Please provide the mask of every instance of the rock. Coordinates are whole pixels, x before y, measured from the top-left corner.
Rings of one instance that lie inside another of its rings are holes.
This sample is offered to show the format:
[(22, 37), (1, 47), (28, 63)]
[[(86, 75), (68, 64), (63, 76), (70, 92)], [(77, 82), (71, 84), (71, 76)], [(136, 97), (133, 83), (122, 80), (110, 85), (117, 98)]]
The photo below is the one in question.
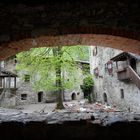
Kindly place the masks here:
[(71, 112), (67, 110), (58, 110), (54, 112), (46, 113), (24, 113), (21, 111), (13, 109), (10, 109), (0, 108), (0, 123), (5, 122), (13, 122), (11, 121), (24, 123), (31, 122), (44, 122), (50, 124), (54, 124), (58, 123), (58, 124), (62, 123), (66, 121), (77, 121), (84, 120), (91, 121), (91, 123), (96, 124), (105, 125), (103, 126), (114, 124), (112, 123), (120, 122), (124, 122), (139, 121), (140, 119), (140, 114), (129, 113), (115, 112), (101, 112), (97, 111), (94, 113), (80, 112)]

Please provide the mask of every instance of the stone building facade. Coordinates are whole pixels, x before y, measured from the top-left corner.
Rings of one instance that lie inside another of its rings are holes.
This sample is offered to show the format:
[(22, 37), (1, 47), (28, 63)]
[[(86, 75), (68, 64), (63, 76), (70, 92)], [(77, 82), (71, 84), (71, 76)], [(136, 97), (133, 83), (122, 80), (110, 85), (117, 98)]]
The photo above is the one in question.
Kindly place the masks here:
[(0, 67), (0, 106), (4, 106), (2, 107), (9, 106), (14, 106), (16, 101), (16, 89), (17, 91), (16, 84), (16, 79), (17, 75), (15, 73), (8, 71), (2, 67)]
[(139, 78), (140, 72), (140, 56), (130, 53), (124, 52), (120, 50), (112, 49), (113, 48), (103, 47), (91, 46), (90, 55), (90, 71), (93, 76), (95, 82), (94, 89), (94, 96), (96, 100), (97, 101), (108, 104), (114, 106), (115, 106), (124, 111), (129, 111), (140, 112), (139, 107), (140, 109), (140, 76)]
[[(31, 77), (27, 72), (23, 71), (16, 71), (16, 67), (15, 67), (17, 62), (16, 61), (15, 56), (13, 56), (3, 61), (1, 61), (1, 67), (14, 73), (17, 73), (18, 76), (16, 78), (16, 93), (14, 97), (14, 101), (12, 103), (8, 103), (8, 106), (21, 105), (26, 104), (41, 103), (45, 102), (44, 103), (54, 102), (56, 99), (55, 93), (53, 91), (47, 92), (46, 92), (43, 90), (38, 91), (33, 88), (35, 77)], [(83, 69), (82, 65), (88, 65), (89, 67), (89, 62), (85, 61), (77, 61), (78, 69), (78, 71), (74, 74), (77, 75), (79, 78), (80, 76), (80, 81), (77, 83), (73, 83), (73, 86), (69, 89), (63, 91), (63, 99), (64, 101), (79, 100), (84, 98), (84, 95), (80, 87), (80, 86), (82, 83), (84, 76), (81, 70)], [(7, 106), (7, 101), (10, 102), (10, 99), (9, 99), (5, 97), (1, 102), (1, 106)], [(9, 90), (8, 92), (10, 92)]]

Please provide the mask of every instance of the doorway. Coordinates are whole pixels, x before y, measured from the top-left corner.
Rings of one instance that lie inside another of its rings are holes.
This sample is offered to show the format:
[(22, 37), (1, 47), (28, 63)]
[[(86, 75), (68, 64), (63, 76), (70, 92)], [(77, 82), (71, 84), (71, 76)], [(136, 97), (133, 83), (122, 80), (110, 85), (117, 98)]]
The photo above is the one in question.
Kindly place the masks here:
[(76, 100), (76, 94), (74, 93), (72, 93), (71, 98), (72, 100)]
[(41, 91), (42, 92), (38, 92), (38, 102), (42, 102), (43, 98), (43, 92)]
[(106, 104), (107, 102), (107, 94), (105, 93), (103, 93), (103, 99)]

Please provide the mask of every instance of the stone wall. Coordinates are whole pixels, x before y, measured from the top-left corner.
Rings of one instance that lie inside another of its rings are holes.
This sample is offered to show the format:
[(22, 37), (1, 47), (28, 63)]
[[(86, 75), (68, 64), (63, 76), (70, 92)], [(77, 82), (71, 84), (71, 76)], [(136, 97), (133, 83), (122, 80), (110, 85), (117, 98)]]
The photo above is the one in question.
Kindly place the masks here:
[(80, 90), (82, 89), (75, 89), (71, 90), (65, 90), (64, 95), (64, 99), (65, 101), (69, 101), (73, 100), (72, 98), (72, 94), (75, 94), (75, 99), (74, 100), (79, 100), (84, 99), (84, 95), (82, 91)]
[(102, 112), (98, 111), (97, 115), (94, 111), (92, 112), (74, 112), (68, 111), (66, 110), (47, 113), (24, 113), (20, 110), (6, 109), (0, 108), (0, 126), (1, 138), (7, 140), (11, 140), (11, 138), (14, 140), (18, 140), (22, 138), (24, 140), (30, 139), (39, 140), (54, 140), (58, 139), (79, 140), (86, 140), (113, 139), (125, 139), (129, 138), (136, 139), (140, 139), (140, 114), (131, 113), (113, 112)]
[[(55, 102), (56, 100), (56, 93), (52, 92), (54, 91), (49, 91), (47, 92), (42, 89), (43, 90), (35, 90), (33, 87), (35, 80), (39, 79), (39, 75), (31, 76), (29, 82), (25, 82), (25, 75), (26, 75), (30, 74), (26, 71), (18, 71), (17, 74), (18, 76), (16, 82), (16, 88), (17, 86), (16, 95), (14, 101), (14, 105), (34, 104), (37, 103)], [(76, 80), (71, 86), (68, 90), (64, 90), (64, 100), (67, 101), (71, 101), (72, 99), (72, 94), (75, 93), (76, 97), (73, 99), (79, 100), (84, 98), (83, 96), (83, 92), (81, 91), (80, 86), (82, 84), (84, 76), (81, 69), (81, 64), (79, 64), (79, 65), (73, 73), (69, 73), (69, 74), (65, 72), (64, 75), (65, 80), (69, 79), (71, 82), (76, 79)], [(7, 70), (16, 72), (15, 71), (15, 68), (16, 64), (14, 60), (14, 57), (10, 57), (4, 61), (4, 65)], [(2, 104), (5, 106), (7, 105), (7, 107), (11, 105), (12, 107), (13, 105), (11, 102), (12, 98), (8, 97), (5, 97), (1, 103)], [(41, 101), (39, 101), (39, 97), (37, 93), (42, 92), (42, 97)], [(8, 79), (5, 80), (7, 87), (9, 87)], [(54, 75), (51, 71), (50, 74), (52, 77), (53, 79)], [(11, 79), (11, 87), (13, 87), (12, 84), (14, 79)], [(75, 78), (71, 79), (71, 76)], [(9, 92), (7, 95), (8, 95), (11, 93)], [(25, 97), (22, 97), (23, 96)]]
[[(29, 83), (24, 83), (20, 85), (21, 86), (17, 88), (19, 89), (16, 91), (17, 98), (16, 99), (16, 105), (27, 104), (31, 104), (39, 102), (37, 100), (37, 94), (35, 90), (33, 90), (32, 85)], [(22, 100), (21, 98), (22, 94), (26, 94), (27, 96), (26, 100)]]
[[(91, 61), (90, 59), (91, 67), (91, 72), (93, 75), (93, 77), (95, 82), (94, 93), (96, 96), (96, 100), (103, 102), (101, 103), (105, 103), (104, 101), (103, 94), (106, 93), (107, 97), (107, 102), (108, 104), (116, 106), (125, 111), (129, 111), (127, 110), (139, 112), (140, 104), (140, 100), (139, 102), (140, 96), (140, 91), (133, 82), (122, 82), (118, 80), (116, 70), (116, 65), (117, 64), (113, 63), (113, 74), (111, 75), (109, 75), (108, 71), (105, 71), (105, 64), (113, 57), (122, 52), (122, 51), (109, 48), (97, 47), (97, 55), (95, 56), (93, 56), (93, 49), (96, 47), (91, 47)], [(98, 67), (99, 71), (99, 75), (97, 78), (95, 77), (93, 72), (95, 67)], [(121, 98), (121, 89), (125, 90), (124, 91), (124, 98), (125, 99)], [(121, 64), (120, 62), (118, 67), (120, 68)], [(139, 67), (137, 67), (137, 68), (139, 72)]]

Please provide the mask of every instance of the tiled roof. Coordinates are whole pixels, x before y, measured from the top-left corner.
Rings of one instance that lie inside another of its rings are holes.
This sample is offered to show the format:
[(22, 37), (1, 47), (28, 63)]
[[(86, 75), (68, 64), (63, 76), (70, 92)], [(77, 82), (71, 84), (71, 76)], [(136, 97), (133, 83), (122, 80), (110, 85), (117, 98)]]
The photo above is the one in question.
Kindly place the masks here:
[(18, 76), (14, 73), (5, 69), (2, 67), (0, 67), (0, 77), (9, 77), (7, 76), (16, 77)]
[(138, 55), (131, 53), (127, 52), (123, 52), (119, 54), (112, 58), (110, 59), (113, 61), (124, 61), (128, 58), (126, 57), (133, 58), (140, 61), (140, 55)]

